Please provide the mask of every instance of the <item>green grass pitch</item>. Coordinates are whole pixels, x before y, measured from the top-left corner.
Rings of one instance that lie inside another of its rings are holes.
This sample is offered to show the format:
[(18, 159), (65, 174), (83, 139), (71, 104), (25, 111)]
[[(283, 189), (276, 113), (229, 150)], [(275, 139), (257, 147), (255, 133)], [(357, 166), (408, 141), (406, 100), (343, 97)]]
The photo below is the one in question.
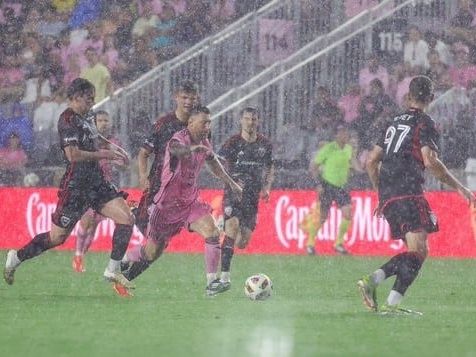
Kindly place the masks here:
[[(70, 263), (72, 254), (64, 252), (51, 252), (20, 266), (13, 287), (0, 282), (0, 356), (194, 356), (258, 356), (262, 357), (321, 356), (476, 356), (476, 263), (471, 260), (428, 260), (416, 282), (407, 293), (404, 306), (424, 312), (423, 317), (383, 317), (367, 311), (362, 304), (356, 288), (356, 279), (383, 263), (386, 258), (281, 256), (236, 256), (233, 262), (232, 290), (213, 298), (204, 295), (203, 255), (166, 254), (138, 279), (134, 299), (123, 299), (115, 296), (110, 286), (101, 279), (108, 257), (104, 254), (89, 254), (86, 259), (87, 273), (80, 275), (72, 272)], [(266, 273), (274, 282), (274, 295), (268, 301), (254, 302), (244, 297), (243, 284), (247, 276), (260, 272)], [(379, 300), (384, 300), (393, 281), (388, 281), (379, 288)]]

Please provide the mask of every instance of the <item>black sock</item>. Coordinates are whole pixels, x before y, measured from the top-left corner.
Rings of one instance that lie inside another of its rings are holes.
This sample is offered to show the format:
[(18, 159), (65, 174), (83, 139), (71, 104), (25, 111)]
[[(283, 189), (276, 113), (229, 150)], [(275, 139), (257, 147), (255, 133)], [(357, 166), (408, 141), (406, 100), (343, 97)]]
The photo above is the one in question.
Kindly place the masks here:
[(419, 253), (415, 252), (407, 252), (402, 254), (399, 265), (396, 279), (392, 289), (398, 292), (402, 295), (404, 295), (406, 291), (416, 278), (423, 263), (424, 259)]
[(221, 271), (224, 272), (228, 272), (230, 271), (231, 261), (233, 257), (234, 253), (234, 246), (235, 240), (227, 236), (226, 235), (222, 243), (221, 250), (222, 250), (221, 255)]
[(134, 279), (147, 269), (151, 264), (153, 262), (150, 262), (142, 258), (140, 258), (140, 260), (136, 262), (133, 262), (127, 270), (123, 273), (126, 278), (130, 281)]
[(45, 232), (47, 233), (42, 233), (37, 235), (26, 245), (22, 248), (17, 251), (17, 256), (20, 261), (24, 261), (32, 258), (39, 255), (43, 252), (55, 246), (50, 242), (50, 232)]
[(131, 235), (132, 234), (133, 226), (131, 225), (116, 224), (112, 239), (112, 248), (110, 258), (113, 260), (119, 261), (123, 258), (128, 246)]
[(390, 260), (380, 267), (385, 273), (385, 277), (388, 278), (392, 276), (397, 274), (399, 265), (401, 264), (401, 261), (406, 253), (405, 251), (405, 253), (401, 253), (397, 255), (392, 257)]

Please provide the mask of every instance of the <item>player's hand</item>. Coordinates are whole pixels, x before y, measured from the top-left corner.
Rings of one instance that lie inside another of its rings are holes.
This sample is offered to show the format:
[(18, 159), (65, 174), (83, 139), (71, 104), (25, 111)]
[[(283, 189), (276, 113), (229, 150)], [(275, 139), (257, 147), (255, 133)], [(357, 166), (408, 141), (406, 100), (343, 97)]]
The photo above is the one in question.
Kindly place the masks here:
[(262, 200), (266, 201), (264, 202), (269, 202), (270, 192), (268, 189), (263, 189), (260, 194)]
[(198, 145), (191, 145), (190, 147), (190, 151), (193, 152), (205, 152), (210, 151), (210, 148), (204, 145), (200, 144)]
[(150, 182), (147, 176), (141, 176), (143, 177), (139, 177), (139, 183), (140, 189), (146, 191), (144, 190), (149, 190), (150, 186)]
[(460, 188), (462, 189), (458, 189), (458, 191), (467, 201), (468, 199), (468, 203), (474, 207), (476, 207), (476, 197), (473, 193), (472, 191), (465, 187)]

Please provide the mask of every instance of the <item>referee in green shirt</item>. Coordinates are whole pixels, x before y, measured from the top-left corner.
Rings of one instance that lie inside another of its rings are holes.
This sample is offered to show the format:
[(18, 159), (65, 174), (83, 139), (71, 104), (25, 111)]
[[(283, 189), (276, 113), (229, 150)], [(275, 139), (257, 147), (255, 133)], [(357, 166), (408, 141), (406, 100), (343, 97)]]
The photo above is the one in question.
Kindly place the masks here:
[[(350, 193), (346, 186), (348, 182), (350, 170), (353, 166), (356, 170), (362, 171), (355, 159), (355, 155), (354, 150), (349, 143), (350, 138), (348, 129), (345, 126), (341, 125), (337, 127), (335, 140), (326, 144), (319, 149), (311, 163), (311, 172), (318, 183), (317, 191), (319, 195), (318, 198), (320, 202), (320, 214), (317, 232), (326, 220), (333, 201), (335, 201), (342, 213), (342, 219), (338, 231), (338, 235), (334, 245), (334, 250), (340, 254), (349, 254), (344, 245), (344, 236), (350, 226), (352, 210)], [(306, 246), (307, 253), (310, 255), (315, 255), (315, 236), (309, 234)]]

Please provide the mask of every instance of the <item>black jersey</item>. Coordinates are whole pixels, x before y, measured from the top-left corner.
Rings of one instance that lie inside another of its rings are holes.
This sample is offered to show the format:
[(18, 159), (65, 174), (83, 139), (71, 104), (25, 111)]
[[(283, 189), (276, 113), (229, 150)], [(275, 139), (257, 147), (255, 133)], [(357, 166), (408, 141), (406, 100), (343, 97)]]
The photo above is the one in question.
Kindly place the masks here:
[(416, 109), (411, 109), (401, 114), (396, 116), (386, 128), (383, 132), (377, 143), (384, 151), (379, 177), (379, 198), (382, 203), (391, 198), (406, 196), (419, 195), (423, 194), (424, 172), (424, 165), (421, 151), (422, 147), (427, 146), (435, 151), (439, 152), (439, 134), (436, 128), (435, 122), (427, 115), (421, 111)]
[(160, 182), (166, 145), (175, 133), (187, 127), (187, 123), (179, 120), (174, 112), (171, 112), (159, 118), (154, 125), (153, 133), (146, 139), (142, 146), (147, 149), (152, 150), (154, 157), (152, 165), (148, 176), (152, 193), (156, 193), (160, 187)]
[[(66, 146), (73, 145), (77, 146), (79, 150), (93, 152), (99, 150), (98, 135), (97, 128), (95, 124), (93, 115), (89, 115), (82, 116), (74, 112), (71, 108), (67, 108), (60, 116), (57, 126), (61, 148), (64, 150)], [(66, 171), (63, 177), (62, 185), (70, 185), (74, 182), (75, 186), (90, 185), (91, 183), (103, 180), (103, 174), (98, 161), (89, 160), (72, 163), (68, 161)]]
[(249, 142), (245, 140), (239, 134), (231, 137), (225, 142), (219, 152), (219, 155), (225, 159), (229, 173), (233, 179), (240, 181), (244, 186), (244, 191), (258, 192), (262, 190), (264, 172), (265, 168), (270, 168), (273, 162), (272, 153), (272, 146), (270, 142), (265, 136), (258, 134), (256, 142)]

